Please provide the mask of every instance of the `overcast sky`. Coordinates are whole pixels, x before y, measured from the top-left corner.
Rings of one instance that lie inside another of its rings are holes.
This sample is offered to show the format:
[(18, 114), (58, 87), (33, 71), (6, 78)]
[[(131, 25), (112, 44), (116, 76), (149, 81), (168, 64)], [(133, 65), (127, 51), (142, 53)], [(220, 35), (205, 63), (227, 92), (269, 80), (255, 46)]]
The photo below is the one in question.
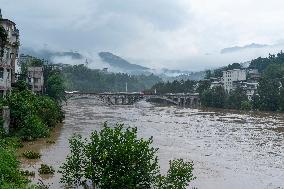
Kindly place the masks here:
[[(0, 6), (4, 17), (15, 21), (21, 33), (21, 43), (23, 47), (46, 48), (61, 50), (74, 50), (84, 53), (95, 54), (101, 51), (110, 51), (136, 63), (154, 68), (174, 68), (192, 70), (200, 70), (211, 67), (216, 67), (235, 62), (246, 61), (258, 56), (267, 56), (269, 52), (276, 52), (282, 48), (284, 36), (284, 1), (280, 0), (152, 0), (0, 0)], [(244, 46), (251, 43), (266, 44), (271, 46), (259, 49), (249, 49), (238, 52), (224, 54), (220, 53), (221, 49), (234, 46)]]

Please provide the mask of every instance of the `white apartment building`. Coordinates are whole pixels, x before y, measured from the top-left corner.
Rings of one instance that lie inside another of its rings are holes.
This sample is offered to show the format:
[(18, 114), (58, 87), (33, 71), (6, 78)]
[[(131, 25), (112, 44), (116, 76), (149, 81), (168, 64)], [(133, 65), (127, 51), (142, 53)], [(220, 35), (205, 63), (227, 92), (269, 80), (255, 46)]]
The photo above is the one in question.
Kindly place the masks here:
[(238, 69), (233, 69), (235, 70), (231, 70), (223, 71), (223, 77), (222, 79), (225, 91), (229, 93), (230, 93), (230, 91), (234, 89), (233, 84), (233, 82), (240, 81), (246, 81), (247, 77), (245, 76), (247, 75), (246, 70)]
[(31, 90), (34, 92), (39, 93), (43, 93), (44, 89), (44, 80), (43, 71), (43, 67), (28, 67), (28, 77), (27, 81)]
[(16, 24), (10, 20), (2, 18), (1, 9), (0, 10), (0, 27), (1, 27), (6, 31), (7, 35), (7, 39), (6, 43), (0, 42), (4, 44), (4, 46), (0, 45), (0, 49), (3, 53), (0, 54), (0, 96), (5, 96), (11, 89), (11, 84), (15, 82), (15, 66), (18, 58), (19, 42), (19, 30), (16, 28)]

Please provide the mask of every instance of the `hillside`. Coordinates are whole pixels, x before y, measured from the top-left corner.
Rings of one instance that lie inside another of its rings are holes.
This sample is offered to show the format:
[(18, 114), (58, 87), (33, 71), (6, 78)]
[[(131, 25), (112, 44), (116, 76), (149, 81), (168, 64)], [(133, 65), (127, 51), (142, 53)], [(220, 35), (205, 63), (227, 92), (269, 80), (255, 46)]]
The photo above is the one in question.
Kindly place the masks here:
[(134, 71), (146, 71), (150, 69), (146, 67), (145, 67), (135, 64), (133, 64), (120, 57), (109, 52), (100, 52), (99, 55), (102, 60), (103, 61), (113, 67), (125, 70)]

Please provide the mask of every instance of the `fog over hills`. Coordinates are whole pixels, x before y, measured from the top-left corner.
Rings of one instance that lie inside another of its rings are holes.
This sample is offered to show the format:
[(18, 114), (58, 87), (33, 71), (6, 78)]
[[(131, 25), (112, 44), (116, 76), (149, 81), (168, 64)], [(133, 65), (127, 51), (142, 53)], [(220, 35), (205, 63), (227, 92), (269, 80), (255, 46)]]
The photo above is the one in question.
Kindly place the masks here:
[(146, 67), (145, 67), (135, 64), (133, 64), (120, 57), (109, 52), (100, 52), (99, 55), (102, 60), (103, 61), (107, 63), (112, 67), (120, 69), (127, 71), (146, 71), (150, 69)]
[(25, 48), (25, 47), (21, 49), (21, 53), (31, 55), (48, 61), (51, 63), (59, 63), (75, 65), (78, 64), (85, 64), (89, 67), (94, 69), (98, 69), (107, 68), (111, 72), (116, 72), (127, 73), (132, 75), (145, 74), (145, 75), (154, 74), (159, 76), (165, 80), (182, 79), (190, 79), (199, 80), (203, 78), (203, 72), (198, 72), (184, 71), (176, 69), (174, 70), (165, 68), (159, 69), (154, 69), (132, 63), (125, 59), (110, 52), (103, 52), (91, 54), (82, 54), (78, 52), (68, 51), (60, 52), (44, 49), (39, 50), (35, 50), (31, 48)]
[(225, 48), (221, 50), (221, 54), (230, 53), (236, 52), (248, 49), (252, 49), (259, 48), (267, 47), (270, 45), (263, 44), (259, 44), (253, 43), (248, 45), (242, 46), (238, 46)]

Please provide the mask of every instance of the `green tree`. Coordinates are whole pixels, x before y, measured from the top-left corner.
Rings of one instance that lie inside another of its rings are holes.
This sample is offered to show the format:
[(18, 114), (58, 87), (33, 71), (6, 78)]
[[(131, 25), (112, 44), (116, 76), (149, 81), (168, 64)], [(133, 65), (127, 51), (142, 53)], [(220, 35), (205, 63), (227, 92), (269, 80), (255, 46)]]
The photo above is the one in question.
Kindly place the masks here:
[(228, 96), (226, 103), (226, 107), (233, 109), (241, 109), (242, 102), (247, 101), (248, 99), (246, 93), (246, 92), (243, 88), (239, 87), (238, 86), (235, 90), (231, 91), (229, 95)]
[(91, 180), (94, 186), (102, 189), (113, 188), (165, 188), (172, 188), (168, 186), (178, 186), (176, 188), (185, 189), (189, 182), (194, 179), (192, 173), (193, 167), (192, 163), (180, 160), (172, 161), (170, 165), (170, 169), (167, 176), (161, 176), (158, 164), (158, 159), (156, 155), (158, 149), (149, 146), (153, 143), (152, 138), (146, 140), (137, 138), (137, 128), (132, 128), (123, 129), (123, 125), (119, 124), (114, 128), (109, 127), (105, 124), (103, 129), (99, 132), (96, 131), (91, 134), (90, 142), (83, 141), (81, 136), (74, 136), (70, 141), (71, 154), (67, 157), (66, 161), (61, 168), (62, 176), (61, 181), (66, 184), (73, 186), (84, 185), (87, 180)]
[(3, 189), (8, 189), (12, 188), (19, 189), (24, 189), (27, 183), (27, 179), (26, 179), (21, 175), (20, 170), (20, 162), (17, 160), (15, 152), (11, 147), (6, 145), (6, 143), (5, 139), (0, 139), (0, 188)]
[(272, 79), (265, 77), (264, 77), (260, 79), (258, 90), (259, 98), (259, 106), (260, 110), (269, 111), (275, 111), (279, 109), (280, 91), (279, 93), (280, 84), (278, 80), (276, 79)]
[(210, 79), (213, 75), (211, 72), (211, 70), (206, 70), (205, 73), (205, 79)]
[(212, 103), (213, 99), (213, 93), (211, 89), (209, 89), (205, 90), (204, 92), (202, 92), (200, 100), (201, 101), (201, 105), (205, 107), (213, 107), (213, 101)]
[(203, 92), (211, 88), (210, 87), (211, 84), (209, 80), (201, 80), (200, 82), (199, 80), (197, 87), (196, 92), (199, 93), (200, 97), (201, 96)]
[(65, 90), (64, 81), (60, 73), (56, 72), (55, 73), (51, 73), (48, 77), (46, 87), (47, 85), (46, 91), (47, 95), (60, 102), (65, 100)]
[(283, 111), (284, 111), (284, 88), (283, 86), (280, 90), (280, 105), (279, 103), (280, 107), (280, 110)]
[(210, 89), (209, 89), (203, 92), (201, 96), (201, 104), (206, 107), (223, 108), (225, 107), (226, 95), (226, 93), (223, 87), (219, 86), (217, 86)]
[(30, 91), (26, 90), (15, 90), (3, 100), (2, 105), (9, 106), (10, 110), (10, 116), (12, 128), (12, 132), (17, 135), (21, 138), (25, 140), (33, 140), (39, 138), (48, 136), (49, 131), (49, 127), (54, 127), (57, 123), (62, 121), (63, 117), (63, 112), (62, 114), (61, 108), (57, 102), (51, 98), (46, 96), (39, 96), (34, 94)]
[(253, 107), (251, 101), (242, 101), (241, 104), (241, 108), (239, 109), (244, 110), (252, 110)]

